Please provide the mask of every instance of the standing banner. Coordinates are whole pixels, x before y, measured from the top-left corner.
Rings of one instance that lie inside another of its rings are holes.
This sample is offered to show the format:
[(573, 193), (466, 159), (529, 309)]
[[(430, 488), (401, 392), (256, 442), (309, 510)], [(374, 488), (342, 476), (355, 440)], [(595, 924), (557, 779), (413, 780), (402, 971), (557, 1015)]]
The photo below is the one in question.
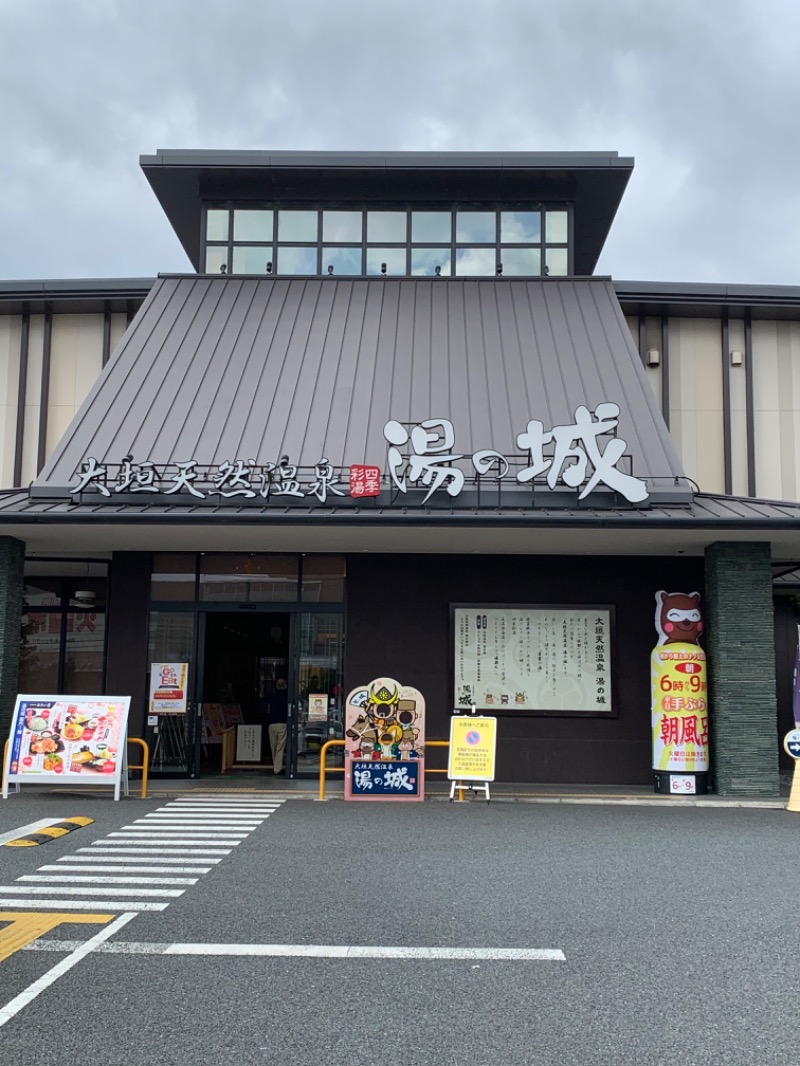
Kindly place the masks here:
[(651, 702), (654, 784), (656, 793), (685, 794), (705, 794), (708, 788), (708, 749), (709, 717), (707, 693), (706, 654), (698, 643), (703, 627), (699, 593), (670, 593), (663, 590), (656, 593), (655, 622), (659, 640), (651, 655)]
[(401, 685), (394, 679), (381, 677), (352, 690), (348, 696), (345, 708), (345, 799), (419, 801), (424, 799), (425, 700), (416, 688)]
[(127, 725), (130, 697), (18, 695), (14, 709), (5, 763), (3, 798), (7, 798), (9, 783), (51, 783), (78, 782), (82, 785), (115, 786), (115, 801), (119, 799), (123, 768), (126, 764)]
[(497, 719), (493, 717), (463, 716), (456, 715), (451, 718), (450, 727), (450, 743), (448, 757), (448, 779), (456, 781), (484, 781), (493, 782), (495, 777)]
[(172, 714), (181, 715), (187, 712), (187, 687), (188, 663), (151, 663), (149, 713), (159, 715)]

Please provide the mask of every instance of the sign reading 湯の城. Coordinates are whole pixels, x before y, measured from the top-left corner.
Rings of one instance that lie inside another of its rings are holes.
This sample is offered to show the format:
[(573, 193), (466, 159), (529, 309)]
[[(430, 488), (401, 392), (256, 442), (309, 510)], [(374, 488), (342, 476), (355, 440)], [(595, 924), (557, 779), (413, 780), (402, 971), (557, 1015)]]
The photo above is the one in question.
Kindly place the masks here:
[(346, 701), (344, 730), (345, 750), (345, 799), (423, 800), (424, 790), (425, 700), (416, 688), (401, 685), (392, 678), (380, 677), (351, 691)]
[(341, 471), (323, 456), (307, 473), (283, 455), (278, 462), (259, 463), (253, 458), (238, 458), (202, 468), (194, 458), (157, 464), (148, 459), (136, 462), (128, 454), (115, 464), (88, 456), (75, 473), (75, 482), (70, 488), (71, 494), (96, 493), (109, 501), (121, 494), (145, 494), (171, 497), (174, 502), (218, 497), (272, 501), (285, 505), (314, 498), (323, 505), (348, 496), (354, 499), (380, 496), (383, 478), (391, 496), (400, 496), (404, 506), (410, 492), (423, 492), (422, 505), (441, 489), (451, 498), (459, 497), (467, 481), (482, 485), (509, 480), (521, 488), (537, 482), (551, 490), (565, 488), (578, 491), (580, 501), (602, 484), (635, 505), (650, 498), (646, 482), (619, 468), (628, 444), (616, 434), (620, 411), (616, 403), (602, 402), (593, 411), (583, 405), (576, 407), (573, 423), (545, 429), (543, 422), (531, 419), (515, 439), (519, 452), (511, 456), (487, 447), (469, 454), (457, 451), (454, 424), (446, 418), (432, 418), (410, 424), (389, 420), (382, 431), (387, 447), (387, 475), (376, 465), (357, 464)]
[(612, 713), (611, 662), (611, 611), (602, 607), (538, 607), (519, 605), (504, 607), (475, 605), (454, 607), (454, 702), (456, 707), (512, 712)]
[(9, 783), (28, 783), (78, 782), (82, 785), (113, 785), (118, 800), (125, 754), (130, 697), (18, 695), (14, 709), (5, 763), (3, 798), (7, 797)]

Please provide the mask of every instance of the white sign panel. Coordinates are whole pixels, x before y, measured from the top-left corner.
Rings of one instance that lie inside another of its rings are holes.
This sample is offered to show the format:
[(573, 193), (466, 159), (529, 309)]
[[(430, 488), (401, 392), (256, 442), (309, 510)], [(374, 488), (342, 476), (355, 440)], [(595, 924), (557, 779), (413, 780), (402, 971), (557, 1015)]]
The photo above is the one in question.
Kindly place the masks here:
[(492, 710), (597, 713), (612, 713), (611, 668), (610, 655), (611, 620), (608, 608), (546, 607), (495, 607), (476, 605), (454, 609), (455, 662), (454, 677), (454, 707)]
[(13, 713), (10, 736), (6, 754), (3, 798), (7, 798), (9, 783), (51, 783), (78, 782), (82, 785), (113, 785), (118, 800), (127, 742), (127, 725), (130, 697), (18, 695)]
[(253, 725), (241, 725), (237, 727), (236, 762), (259, 762), (261, 757), (262, 725), (255, 724)]

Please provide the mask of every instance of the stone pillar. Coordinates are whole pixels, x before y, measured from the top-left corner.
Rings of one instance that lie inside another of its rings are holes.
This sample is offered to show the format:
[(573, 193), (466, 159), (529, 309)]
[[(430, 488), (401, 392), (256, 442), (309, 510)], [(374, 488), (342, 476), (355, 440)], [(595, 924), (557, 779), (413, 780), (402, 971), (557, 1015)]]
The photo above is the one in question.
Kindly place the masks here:
[(705, 554), (707, 639), (705, 644), (708, 657), (711, 761), (714, 788), (719, 795), (776, 797), (779, 793), (777, 716), (772, 584), (769, 543), (722, 543), (709, 545)]
[(23, 583), (25, 544), (16, 538), (1, 535), (0, 540), (0, 752), (9, 734), (12, 714), (18, 691), (18, 682), (23, 595)]

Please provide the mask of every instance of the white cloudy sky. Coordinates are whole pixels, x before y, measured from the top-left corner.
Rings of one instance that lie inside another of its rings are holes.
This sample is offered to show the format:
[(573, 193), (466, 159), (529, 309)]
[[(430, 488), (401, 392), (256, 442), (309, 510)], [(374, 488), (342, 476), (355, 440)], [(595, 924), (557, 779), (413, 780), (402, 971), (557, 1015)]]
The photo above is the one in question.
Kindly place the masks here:
[(598, 269), (621, 279), (800, 284), (800, 137), (800, 2), (793, 0), (0, 0), (0, 278), (143, 277), (190, 267), (138, 165), (138, 157), (161, 148), (353, 150), (615, 150), (634, 157), (637, 165)]

